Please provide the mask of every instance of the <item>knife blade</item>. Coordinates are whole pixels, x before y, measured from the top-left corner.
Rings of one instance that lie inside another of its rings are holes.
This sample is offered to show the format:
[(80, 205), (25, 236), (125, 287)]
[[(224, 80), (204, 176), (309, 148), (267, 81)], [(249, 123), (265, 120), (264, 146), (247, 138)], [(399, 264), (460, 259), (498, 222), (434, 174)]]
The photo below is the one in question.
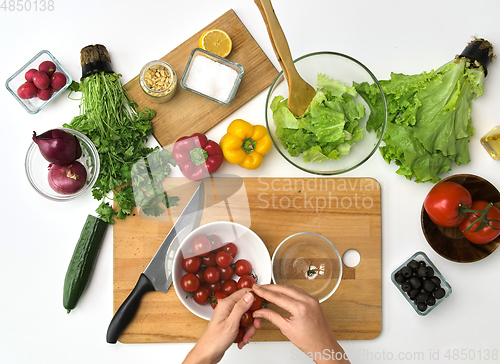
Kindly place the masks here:
[(174, 249), (169, 249), (174, 241), (177, 247), (180, 243), (189, 233), (200, 225), (202, 215), (204, 206), (205, 194), (203, 180), (187, 204), (186, 206), (145, 270), (140, 276), (133, 290), (114, 315), (109, 325), (106, 338), (108, 343), (116, 343), (120, 335), (132, 320), (136, 313), (143, 295), (148, 292), (157, 290), (165, 293), (172, 283), (171, 270), (166, 272), (166, 261), (167, 255), (175, 254)]

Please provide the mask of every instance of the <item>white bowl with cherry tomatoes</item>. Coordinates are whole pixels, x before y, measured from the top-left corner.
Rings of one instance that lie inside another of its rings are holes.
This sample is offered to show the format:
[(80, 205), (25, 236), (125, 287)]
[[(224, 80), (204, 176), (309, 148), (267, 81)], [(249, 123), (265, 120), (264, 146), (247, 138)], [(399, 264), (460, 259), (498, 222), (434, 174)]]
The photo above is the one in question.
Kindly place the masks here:
[(258, 235), (247, 227), (236, 223), (225, 221), (220, 221), (203, 225), (193, 231), (182, 241), (174, 258), (172, 275), (174, 287), (178, 297), (187, 309), (197, 316), (206, 320), (210, 320), (217, 301), (226, 297), (239, 289), (246, 287), (250, 288), (256, 281), (260, 284), (270, 284), (272, 268), (269, 251)]

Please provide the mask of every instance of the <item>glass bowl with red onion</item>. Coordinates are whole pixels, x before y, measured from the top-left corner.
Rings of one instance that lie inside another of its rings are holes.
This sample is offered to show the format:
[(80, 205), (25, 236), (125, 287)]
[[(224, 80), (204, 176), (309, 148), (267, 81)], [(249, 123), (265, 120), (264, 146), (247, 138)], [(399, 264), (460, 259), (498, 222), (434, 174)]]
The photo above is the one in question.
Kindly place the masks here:
[(84, 194), (92, 188), (95, 183), (100, 171), (100, 161), (98, 151), (90, 139), (81, 132), (67, 128), (55, 128), (38, 135), (34, 132), (33, 141), (28, 149), (25, 160), (25, 169), (28, 180), (37, 193), (51, 200), (58, 201), (68, 201), (76, 198)]

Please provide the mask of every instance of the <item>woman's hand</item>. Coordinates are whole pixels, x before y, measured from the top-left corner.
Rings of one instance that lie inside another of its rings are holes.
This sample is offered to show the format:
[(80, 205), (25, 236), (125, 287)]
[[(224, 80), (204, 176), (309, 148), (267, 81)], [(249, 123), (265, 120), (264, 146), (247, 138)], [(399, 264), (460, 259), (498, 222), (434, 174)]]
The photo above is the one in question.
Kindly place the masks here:
[(296, 346), (305, 353), (314, 355), (313, 359), (318, 363), (322, 363), (334, 359), (346, 359), (338, 362), (349, 363), (343, 350), (336, 340), (331, 329), (329, 322), (320, 305), (318, 300), (309, 295), (302, 290), (294, 286), (276, 285), (271, 285), (255, 285), (251, 288), (257, 295), (289, 312), (291, 314), (289, 318), (285, 318), (273, 310), (266, 308), (257, 310), (252, 314), (255, 319), (254, 324), (257, 329), (261, 327), (261, 318), (266, 319), (279, 328), (284, 335)]
[[(220, 300), (214, 311), (211, 319), (202, 335), (196, 344), (186, 357), (184, 364), (193, 363), (199, 364), (202, 363), (216, 363), (221, 360), (225, 352), (235, 340), (238, 335), (241, 317), (252, 305), (255, 299), (254, 295), (250, 291), (250, 289), (242, 289), (225, 298)], [(252, 326), (247, 329), (242, 341), (237, 344), (240, 349), (249, 342), (250, 338), (255, 334), (256, 330), (255, 326)]]

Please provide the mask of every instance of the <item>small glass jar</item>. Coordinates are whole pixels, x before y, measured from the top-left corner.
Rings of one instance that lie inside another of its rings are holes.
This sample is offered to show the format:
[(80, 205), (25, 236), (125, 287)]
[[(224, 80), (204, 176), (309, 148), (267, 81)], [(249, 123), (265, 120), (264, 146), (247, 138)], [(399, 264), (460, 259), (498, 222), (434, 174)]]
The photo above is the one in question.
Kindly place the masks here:
[(481, 138), (481, 143), (488, 153), (493, 159), (500, 159), (500, 125), (494, 127), (490, 132)]
[(141, 88), (153, 103), (163, 103), (169, 101), (175, 94), (177, 87), (177, 76), (174, 69), (166, 62), (159, 60), (155, 60), (146, 64), (141, 70), (139, 79)]

